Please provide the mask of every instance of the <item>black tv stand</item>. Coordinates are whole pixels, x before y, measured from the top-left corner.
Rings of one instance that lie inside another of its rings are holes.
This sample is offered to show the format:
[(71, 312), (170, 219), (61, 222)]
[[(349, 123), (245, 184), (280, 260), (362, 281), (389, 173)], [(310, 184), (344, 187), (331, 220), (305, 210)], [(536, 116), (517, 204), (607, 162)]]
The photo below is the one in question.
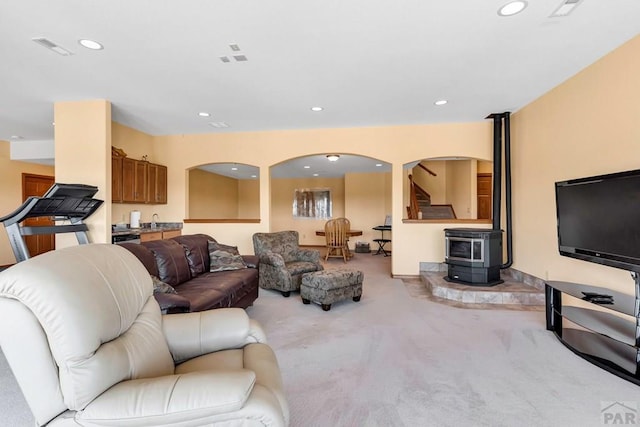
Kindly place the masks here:
[[(546, 282), (546, 324), (547, 330), (553, 331), (560, 341), (576, 354), (596, 365), (626, 380), (640, 385), (640, 277), (637, 273), (631, 272), (635, 285), (635, 296), (622, 293), (605, 288), (567, 282), (553, 281)], [(596, 310), (562, 303), (565, 294), (588, 303), (589, 307), (596, 305), (605, 310)], [(622, 313), (622, 317), (611, 312)]]

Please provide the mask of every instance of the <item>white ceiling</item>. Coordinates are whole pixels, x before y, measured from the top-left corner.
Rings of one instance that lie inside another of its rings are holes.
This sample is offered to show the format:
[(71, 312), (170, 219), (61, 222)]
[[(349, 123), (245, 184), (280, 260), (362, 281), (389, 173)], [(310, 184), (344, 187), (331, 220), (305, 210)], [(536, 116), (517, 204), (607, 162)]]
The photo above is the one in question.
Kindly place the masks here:
[[(518, 110), (640, 32), (640, 0), (584, 0), (568, 18), (549, 17), (562, 0), (529, 0), (528, 8), (513, 17), (499, 17), (496, 10), (508, 0), (324, 0), (192, 0), (170, 1), (148, 0), (29, 0), (0, 2), (0, 87), (0, 139), (9, 140), (15, 135), (27, 140), (53, 139), (53, 102), (101, 98), (111, 100), (113, 120), (153, 135), (252, 131), (279, 129), (325, 128), (480, 121), (490, 113)], [(42, 36), (74, 53), (63, 57), (31, 41)], [(101, 41), (105, 50), (91, 51), (77, 44), (82, 37)], [(218, 57), (244, 54), (249, 61), (223, 63)], [(226, 122), (229, 128), (214, 128), (209, 122)], [(438, 108), (433, 102), (445, 98), (449, 103)], [(241, 52), (233, 52), (229, 45), (236, 43)], [(311, 112), (313, 106), (325, 107), (322, 112)], [(209, 118), (198, 117), (200, 111), (211, 113)]]

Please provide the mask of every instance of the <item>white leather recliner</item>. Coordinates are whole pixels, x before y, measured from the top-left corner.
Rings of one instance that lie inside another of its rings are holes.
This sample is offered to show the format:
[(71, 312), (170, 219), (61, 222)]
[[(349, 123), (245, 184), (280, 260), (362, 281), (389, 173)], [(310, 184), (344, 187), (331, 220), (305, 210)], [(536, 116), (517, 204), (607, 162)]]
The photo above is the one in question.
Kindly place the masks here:
[(234, 308), (183, 314), (162, 315), (153, 294), (152, 281), (147, 271), (134, 255), (117, 245), (87, 244), (53, 251), (22, 262), (0, 273), (0, 345), (39, 426), (288, 426), (289, 415), (277, 360), (259, 324), (249, 319), (244, 310)]

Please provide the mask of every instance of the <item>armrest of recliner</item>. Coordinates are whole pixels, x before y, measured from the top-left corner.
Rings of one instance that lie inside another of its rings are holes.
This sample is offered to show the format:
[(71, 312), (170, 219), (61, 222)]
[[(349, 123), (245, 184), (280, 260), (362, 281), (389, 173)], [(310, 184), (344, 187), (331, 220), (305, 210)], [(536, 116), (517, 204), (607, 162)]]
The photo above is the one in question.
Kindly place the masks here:
[(97, 424), (118, 425), (126, 421), (130, 425), (166, 425), (200, 419), (214, 415), (238, 410), (243, 407), (254, 386), (256, 378), (254, 371), (244, 370), (229, 371), (201, 371), (178, 375), (171, 375), (154, 378), (131, 380), (118, 383), (93, 400), (87, 407), (75, 416), (80, 420)]
[(264, 264), (277, 267), (284, 267), (285, 263), (284, 259), (281, 254), (276, 253), (272, 252), (265, 252), (260, 255), (259, 260), (260, 264)]
[(260, 325), (255, 321), (249, 318), (244, 310), (239, 308), (224, 308), (199, 312), (163, 315), (163, 331), (174, 360), (177, 363), (205, 354), (221, 350), (241, 348), (250, 343), (266, 343), (266, 337)]

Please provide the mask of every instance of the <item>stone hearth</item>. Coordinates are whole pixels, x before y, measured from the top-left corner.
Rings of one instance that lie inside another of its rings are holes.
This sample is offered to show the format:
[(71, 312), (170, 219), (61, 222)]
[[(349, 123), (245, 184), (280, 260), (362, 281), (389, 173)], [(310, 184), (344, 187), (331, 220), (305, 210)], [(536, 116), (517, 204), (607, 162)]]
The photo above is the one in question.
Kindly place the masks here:
[(543, 308), (545, 303), (544, 284), (542, 280), (512, 269), (503, 270), (500, 275), (505, 282), (494, 286), (485, 287), (474, 285), (467, 285), (449, 282), (444, 279), (446, 275), (446, 264), (422, 263), (420, 277), (422, 282), (434, 298), (449, 302), (466, 305), (493, 305), (513, 308), (517, 306), (530, 309)]

